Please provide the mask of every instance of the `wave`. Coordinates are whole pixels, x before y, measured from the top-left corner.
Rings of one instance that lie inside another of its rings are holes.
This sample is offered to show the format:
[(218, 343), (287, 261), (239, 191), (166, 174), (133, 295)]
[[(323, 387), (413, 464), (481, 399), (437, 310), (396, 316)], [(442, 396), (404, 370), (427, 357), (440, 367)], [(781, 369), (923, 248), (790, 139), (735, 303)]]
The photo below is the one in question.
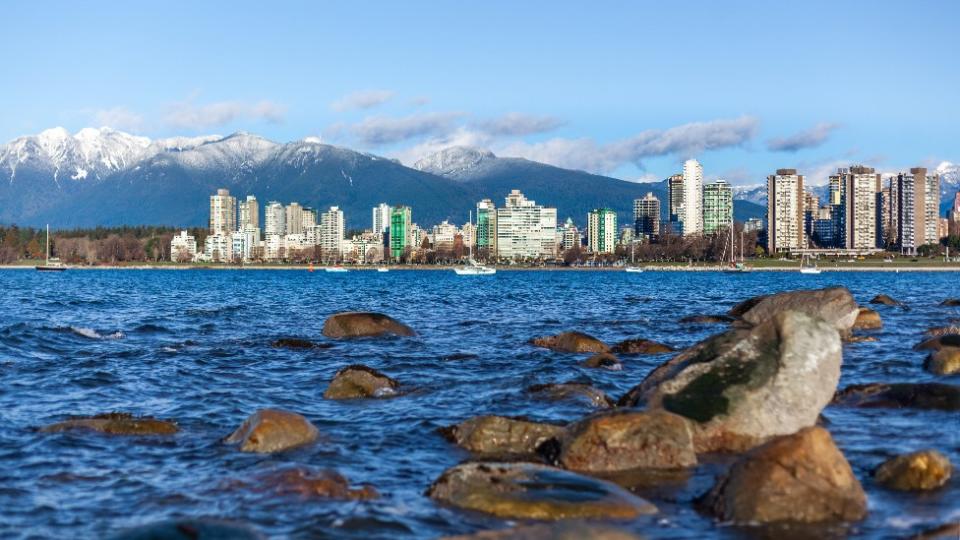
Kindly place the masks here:
[(105, 340), (111, 340), (122, 339), (126, 336), (122, 331), (118, 331), (107, 334), (102, 334), (96, 330), (91, 328), (74, 326), (70, 326), (65, 328), (61, 328), (58, 330), (70, 332), (76, 335), (90, 339)]

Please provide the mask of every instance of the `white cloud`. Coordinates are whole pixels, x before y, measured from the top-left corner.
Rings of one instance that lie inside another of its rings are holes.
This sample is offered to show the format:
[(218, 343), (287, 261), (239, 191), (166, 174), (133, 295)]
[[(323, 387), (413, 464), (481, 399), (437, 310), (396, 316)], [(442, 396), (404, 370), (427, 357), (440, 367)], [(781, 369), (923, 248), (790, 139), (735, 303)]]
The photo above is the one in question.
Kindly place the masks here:
[(441, 136), (429, 138), (413, 146), (392, 153), (391, 156), (398, 159), (404, 164), (412, 165), (420, 159), (454, 146), (459, 146), (477, 148), (487, 148), (494, 140), (487, 134), (461, 127), (450, 133)]
[(122, 106), (109, 109), (94, 111), (92, 115), (93, 122), (98, 126), (110, 127), (118, 130), (134, 132), (138, 132), (143, 128), (144, 122), (142, 117), (127, 108)]
[(222, 126), (237, 120), (256, 121), (265, 121), (271, 123), (278, 123), (283, 122), (286, 111), (284, 106), (265, 100), (254, 103), (239, 101), (228, 101), (197, 105), (192, 99), (172, 105), (164, 120), (167, 124), (175, 128), (190, 129), (203, 129)]
[(513, 112), (495, 118), (477, 123), (477, 128), (496, 136), (520, 136), (548, 132), (555, 129), (563, 124), (562, 120), (549, 116), (539, 116)]
[(385, 103), (395, 95), (394, 91), (384, 90), (361, 90), (346, 95), (330, 104), (331, 108), (336, 111), (341, 112), (357, 109), (369, 109)]
[(348, 126), (335, 126), (333, 131), (337, 132), (345, 130), (365, 144), (372, 145), (384, 145), (396, 143), (422, 137), (442, 137), (452, 133), (456, 128), (455, 123), (463, 114), (452, 112), (434, 112), (401, 117), (369, 117), (358, 123)]
[(796, 152), (802, 149), (818, 147), (824, 143), (839, 125), (832, 123), (819, 123), (812, 128), (792, 134), (786, 137), (777, 138), (773, 138), (767, 141), (767, 148), (771, 151)]

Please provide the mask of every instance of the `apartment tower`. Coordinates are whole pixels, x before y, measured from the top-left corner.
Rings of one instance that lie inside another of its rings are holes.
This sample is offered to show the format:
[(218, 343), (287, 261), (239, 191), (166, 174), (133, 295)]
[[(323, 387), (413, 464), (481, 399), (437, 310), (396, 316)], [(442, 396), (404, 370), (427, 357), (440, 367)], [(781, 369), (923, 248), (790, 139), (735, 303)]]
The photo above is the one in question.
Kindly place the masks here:
[(796, 169), (778, 169), (775, 175), (768, 176), (767, 183), (768, 206), (767, 213), (767, 248), (769, 253), (787, 252), (807, 247), (804, 235), (804, 204), (805, 200), (804, 191), (804, 176), (797, 174)]

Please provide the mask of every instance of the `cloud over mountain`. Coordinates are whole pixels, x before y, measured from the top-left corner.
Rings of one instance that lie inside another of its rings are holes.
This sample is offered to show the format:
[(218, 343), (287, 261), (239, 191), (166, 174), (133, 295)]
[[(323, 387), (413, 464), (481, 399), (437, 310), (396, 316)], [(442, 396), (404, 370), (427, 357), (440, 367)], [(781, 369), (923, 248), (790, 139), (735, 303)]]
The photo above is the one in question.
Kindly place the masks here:
[(253, 103), (242, 101), (224, 101), (205, 104), (196, 104), (192, 98), (188, 100), (174, 104), (169, 110), (164, 119), (166, 124), (174, 128), (194, 130), (212, 128), (223, 126), (237, 120), (260, 121), (265, 121), (269, 123), (278, 123), (283, 122), (286, 112), (286, 107), (268, 100), (263, 100)]

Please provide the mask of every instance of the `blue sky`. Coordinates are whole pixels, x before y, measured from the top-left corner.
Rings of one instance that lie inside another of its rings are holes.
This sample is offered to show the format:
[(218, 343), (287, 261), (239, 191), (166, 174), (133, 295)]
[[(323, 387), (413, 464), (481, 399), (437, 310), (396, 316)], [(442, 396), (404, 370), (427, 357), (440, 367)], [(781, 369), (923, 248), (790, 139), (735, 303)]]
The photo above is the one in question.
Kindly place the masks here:
[(687, 157), (699, 157), (709, 178), (724, 177), (738, 184), (757, 183), (776, 167), (799, 167), (817, 184), (836, 166), (862, 161), (884, 171), (960, 160), (960, 45), (956, 37), (960, 1), (900, 2), (500, 2), (496, 1), (312, 2), (22, 2), (5, 4), (0, 22), (0, 44), (6, 52), (0, 78), (0, 141), (61, 125), (74, 132), (83, 127), (106, 125), (150, 137), (250, 131), (281, 142), (319, 135), (324, 141), (398, 158), (409, 164), (421, 155), (452, 144), (465, 144), (629, 179), (666, 177)]

